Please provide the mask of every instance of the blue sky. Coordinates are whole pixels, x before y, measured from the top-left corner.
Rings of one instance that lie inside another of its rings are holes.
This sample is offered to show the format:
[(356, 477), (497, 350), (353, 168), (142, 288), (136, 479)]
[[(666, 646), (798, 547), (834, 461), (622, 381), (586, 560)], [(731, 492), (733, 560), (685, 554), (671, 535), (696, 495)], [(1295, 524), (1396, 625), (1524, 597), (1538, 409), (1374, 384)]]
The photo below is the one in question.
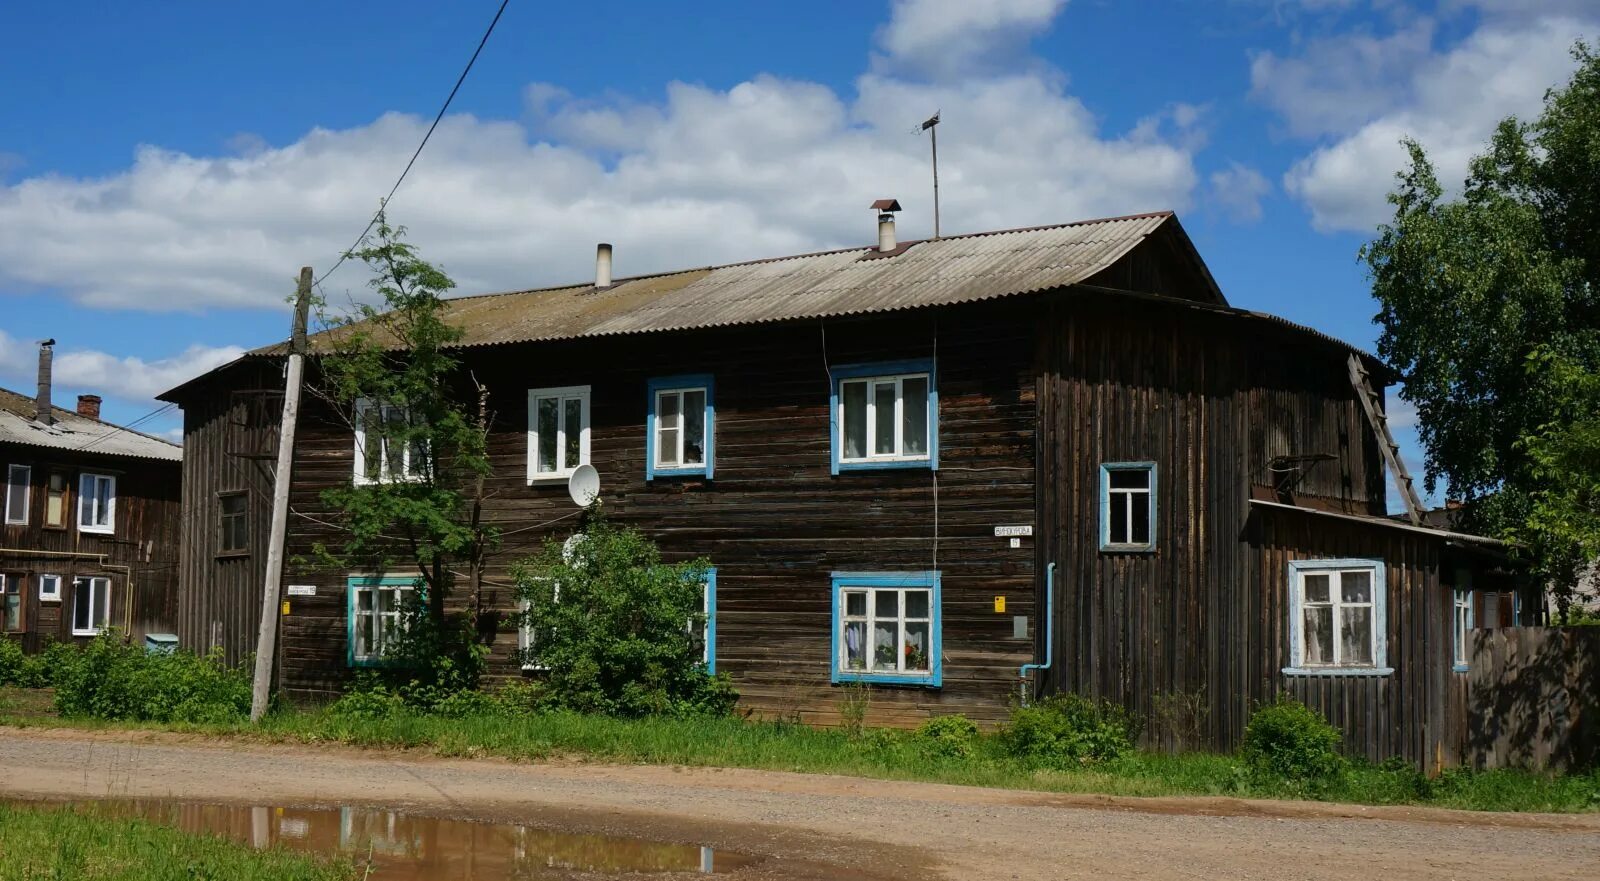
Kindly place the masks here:
[[(583, 279), (591, 268), (593, 241), (615, 242), (619, 275), (869, 242), (871, 199), (898, 196), (907, 236), (931, 227), (925, 145), (912, 128), (939, 108), (945, 228), (948, 233), (1174, 208), (1234, 305), (1277, 313), (1369, 347), (1374, 307), (1355, 253), (1380, 219), (1404, 134), (1421, 138), (1453, 180), (1499, 117), (1537, 112), (1540, 95), (1572, 69), (1565, 50), (1576, 37), (1600, 35), (1600, 0), (1437, 0), (1174, 0), (1162, 3), (1026, 0), (694, 4), (611, 2), (599, 16), (591, 5), (513, 1), (471, 77), (391, 210), (468, 292)], [(152, 393), (285, 333), (284, 302), (300, 264), (325, 269), (358, 231), (405, 161), (494, 11), (495, 0), (386, 3), (28, 5), (6, 12), (10, 42), (0, 67), (0, 385), (28, 387), (36, 338), (55, 336), (64, 393), (100, 392), (110, 418), (131, 419), (153, 409)], [(341, 270), (328, 285), (335, 297), (362, 287), (359, 271)]]

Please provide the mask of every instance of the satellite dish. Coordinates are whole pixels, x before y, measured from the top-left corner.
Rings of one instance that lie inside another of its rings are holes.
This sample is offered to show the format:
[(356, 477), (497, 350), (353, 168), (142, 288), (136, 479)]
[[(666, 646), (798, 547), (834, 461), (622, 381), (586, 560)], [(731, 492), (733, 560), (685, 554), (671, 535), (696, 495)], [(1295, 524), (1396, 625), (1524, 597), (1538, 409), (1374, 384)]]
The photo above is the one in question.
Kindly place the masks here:
[(573, 501), (581, 507), (589, 507), (599, 498), (600, 490), (600, 480), (598, 472), (592, 465), (584, 464), (577, 467), (569, 478), (568, 485), (569, 494)]

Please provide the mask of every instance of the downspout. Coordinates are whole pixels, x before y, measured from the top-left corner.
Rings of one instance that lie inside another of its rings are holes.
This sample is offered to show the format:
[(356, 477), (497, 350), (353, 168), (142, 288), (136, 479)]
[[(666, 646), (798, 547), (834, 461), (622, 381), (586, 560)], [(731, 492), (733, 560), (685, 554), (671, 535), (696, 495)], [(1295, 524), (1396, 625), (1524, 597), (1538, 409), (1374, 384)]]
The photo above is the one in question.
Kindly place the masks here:
[(1036, 670), (1042, 671), (1050, 669), (1053, 663), (1054, 605), (1054, 575), (1057, 563), (1051, 562), (1047, 567), (1046, 612), (1045, 620), (1046, 634), (1046, 651), (1043, 663), (1031, 663), (1022, 665), (1019, 671), (1019, 689), (1022, 705), (1026, 706), (1028, 702), (1029, 673)]

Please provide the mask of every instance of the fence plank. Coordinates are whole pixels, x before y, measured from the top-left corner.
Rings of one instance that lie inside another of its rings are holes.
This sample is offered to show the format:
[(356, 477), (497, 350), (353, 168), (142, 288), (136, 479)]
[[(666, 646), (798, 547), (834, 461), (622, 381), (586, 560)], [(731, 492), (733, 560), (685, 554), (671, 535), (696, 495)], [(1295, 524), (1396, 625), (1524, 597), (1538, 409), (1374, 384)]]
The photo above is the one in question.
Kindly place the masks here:
[(1574, 770), (1600, 764), (1600, 628), (1518, 627), (1474, 631), (1467, 701), (1467, 764), (1479, 768), (1520, 767)]

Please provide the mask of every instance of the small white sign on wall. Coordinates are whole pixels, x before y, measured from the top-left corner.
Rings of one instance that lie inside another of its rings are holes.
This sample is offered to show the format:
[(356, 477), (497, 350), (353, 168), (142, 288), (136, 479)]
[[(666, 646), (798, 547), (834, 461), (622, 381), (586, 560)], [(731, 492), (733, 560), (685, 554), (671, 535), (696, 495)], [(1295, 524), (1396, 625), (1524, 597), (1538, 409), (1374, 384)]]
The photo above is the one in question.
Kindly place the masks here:
[(1033, 525), (1002, 525), (994, 527), (994, 535), (997, 537), (1031, 537), (1033, 534)]
[(291, 597), (317, 596), (317, 587), (314, 585), (289, 585), (287, 588), (287, 595)]

